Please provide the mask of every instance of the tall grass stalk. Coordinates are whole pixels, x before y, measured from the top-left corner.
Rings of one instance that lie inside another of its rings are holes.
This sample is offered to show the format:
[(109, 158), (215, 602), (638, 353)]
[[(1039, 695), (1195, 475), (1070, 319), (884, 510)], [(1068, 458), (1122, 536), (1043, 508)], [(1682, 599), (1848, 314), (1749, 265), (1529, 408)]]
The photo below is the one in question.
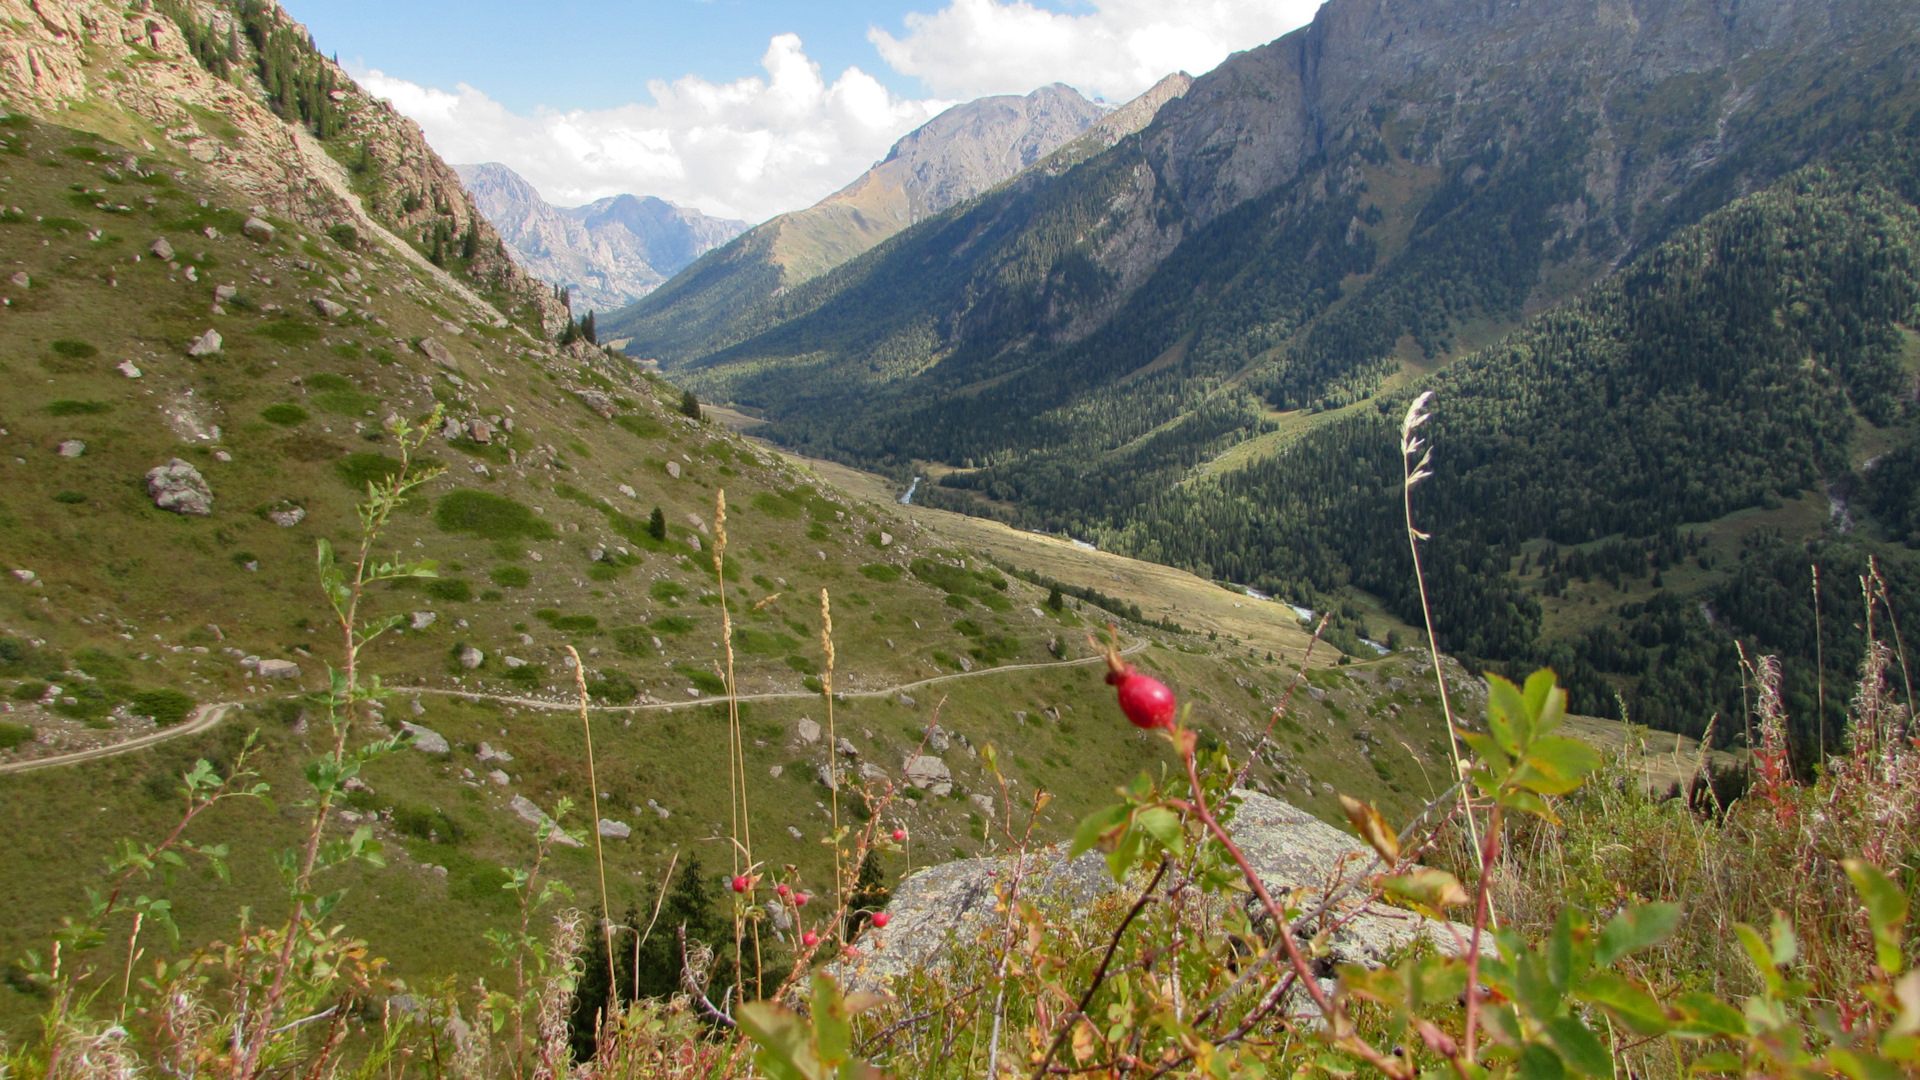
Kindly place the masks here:
[(605, 876), (604, 839), (599, 823), (600, 793), (597, 782), (597, 767), (593, 745), (589, 712), (589, 699), (582, 661), (575, 647), (569, 643), (566, 648), (572, 663), (587, 758), (591, 807), (589, 818), (595, 845), (595, 860), (599, 886), (601, 918), (597, 927), (605, 950), (609, 976), (608, 1007), (610, 1011), (617, 998), (616, 964), (613, 951), (614, 928)]

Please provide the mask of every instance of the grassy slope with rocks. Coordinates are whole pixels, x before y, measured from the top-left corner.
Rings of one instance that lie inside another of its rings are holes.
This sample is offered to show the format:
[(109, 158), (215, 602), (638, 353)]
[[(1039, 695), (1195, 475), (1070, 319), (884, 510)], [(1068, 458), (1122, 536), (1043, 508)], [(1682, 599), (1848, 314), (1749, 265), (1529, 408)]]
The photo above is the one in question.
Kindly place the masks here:
[[(843, 689), (877, 689), (993, 664), (1052, 662), (1048, 644), (1081, 658), (1092, 608), (1045, 609), (1046, 590), (997, 573), (977, 554), (826, 486), (801, 467), (678, 413), (679, 392), (594, 349), (561, 351), (471, 317), (429, 272), (375, 248), (348, 249), (283, 217), (269, 242), (247, 237), (234, 193), (191, 162), (15, 115), (6, 119), (1, 224), (26, 287), (8, 285), (0, 336), (7, 377), (3, 564), (34, 575), (0, 582), (6, 689), (34, 691), (5, 717), (64, 746), (141, 730), (138, 695), (164, 689), (246, 707), (215, 730), (133, 755), (0, 779), (13, 844), (0, 859), (10, 917), (0, 952), (41, 948), (61, 913), (74, 910), (115, 838), (156, 832), (176, 810), (171, 778), (199, 756), (230, 763), (246, 732), (258, 732), (265, 775), (285, 792), (312, 749), (297, 688), (259, 680), (242, 657), (294, 662), (308, 691), (338, 657), (314, 576), (314, 541), (350, 542), (359, 484), (393, 466), (388, 413), (489, 422), (488, 440), (436, 437), (428, 451), (449, 470), (390, 529), (381, 547), (440, 561), (439, 580), (375, 594), (376, 612), (434, 615), (373, 649), (368, 664), (399, 690), (386, 716), (430, 727), (452, 743), (447, 757), (412, 751), (374, 765), (356, 802), (393, 846), (387, 869), (361, 872), (341, 911), (410, 977), (483, 971), (481, 929), (505, 918), (499, 866), (528, 858), (531, 829), (507, 808), (512, 796), (587, 803), (583, 736), (574, 714), (494, 699), (567, 700), (564, 645), (577, 646), (604, 701), (681, 707), (595, 714), (604, 816), (630, 824), (633, 836), (608, 842), (613, 906), (648, 902), (675, 848), (719, 869), (726, 850), (705, 842), (725, 820), (723, 716), (687, 692), (711, 693), (722, 652), (712, 563), (714, 494), (729, 493), (727, 598), (734, 615), (741, 692), (795, 695), (744, 706), (759, 854), (820, 870), (827, 790), (814, 779), (824, 749), (796, 741), (800, 717), (826, 718), (805, 683), (822, 665), (818, 590), (831, 591)], [(869, 763), (894, 771), (933, 719), (978, 747), (995, 744), (1010, 776), (1060, 795), (1040, 829), (1060, 836), (1121, 777), (1159, 760), (1163, 750), (1118, 722), (1093, 664), (973, 677), (839, 706), (837, 727)], [(1431, 771), (1437, 744), (1430, 695), (1384, 685), (1416, 674), (1399, 660), (1329, 682), (1259, 778), (1325, 814), (1335, 810), (1325, 788), (1392, 781), (1406, 804), (1425, 794), (1421, 767), (1395, 747), (1406, 740)], [(1275, 661), (1188, 635), (1157, 634), (1140, 662), (1184, 688), (1209, 730), (1242, 744), (1291, 677), (1305, 634), (1287, 623)], [(222, 934), (234, 908), (272, 890), (269, 852), (288, 842), (298, 821), (292, 807), (234, 803), (204, 826), (234, 847), (235, 880), (182, 879), (175, 899), (187, 943)], [(955, 795), (901, 803), (916, 862), (983, 850), (988, 831), (970, 794), (994, 794), (974, 757), (954, 745)], [(214, 501), (204, 519), (156, 509), (142, 477), (178, 456), (204, 475)], [(562, 849), (555, 868), (582, 890), (592, 878), (588, 853)], [(38, 1007), (32, 994), (0, 993), (9, 1027)], [(426, 358), (420, 338), (445, 344), (458, 374)], [(186, 348), (213, 327), (223, 348), (197, 359)], [(14, 760), (62, 748), (33, 741), (0, 753)], [(514, 755), (508, 763), (478, 760), (480, 742)], [(314, 297), (336, 297), (348, 313), (327, 319)], [(645, 529), (654, 505), (666, 520), (663, 541)], [(305, 515), (289, 528), (268, 516), (297, 506)], [(475, 670), (457, 660), (468, 646), (486, 654)], [(42, 684), (61, 685), (65, 695), (42, 708)], [(1366, 723), (1384, 743), (1351, 738)]]

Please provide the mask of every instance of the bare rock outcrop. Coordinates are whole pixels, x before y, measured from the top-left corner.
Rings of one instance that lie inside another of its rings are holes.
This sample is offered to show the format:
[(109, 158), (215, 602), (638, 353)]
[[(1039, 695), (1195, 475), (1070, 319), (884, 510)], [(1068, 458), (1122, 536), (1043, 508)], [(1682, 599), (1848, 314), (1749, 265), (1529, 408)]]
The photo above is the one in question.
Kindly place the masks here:
[(158, 508), (185, 515), (205, 517), (210, 514), (213, 497), (210, 487), (194, 466), (178, 457), (147, 472), (145, 479), (148, 492)]

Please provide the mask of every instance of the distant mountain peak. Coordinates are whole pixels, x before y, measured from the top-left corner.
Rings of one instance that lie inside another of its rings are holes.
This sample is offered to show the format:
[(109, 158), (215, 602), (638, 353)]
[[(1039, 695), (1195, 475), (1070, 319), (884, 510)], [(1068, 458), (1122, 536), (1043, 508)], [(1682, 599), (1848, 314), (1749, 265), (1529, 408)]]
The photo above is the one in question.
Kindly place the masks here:
[(569, 289), (577, 310), (609, 311), (638, 299), (709, 250), (732, 239), (748, 227), (747, 222), (715, 218), (655, 197), (622, 193), (576, 207), (554, 207), (531, 184), (505, 164), (490, 162), (454, 166), (484, 215), (492, 222), (515, 259), (534, 275)]

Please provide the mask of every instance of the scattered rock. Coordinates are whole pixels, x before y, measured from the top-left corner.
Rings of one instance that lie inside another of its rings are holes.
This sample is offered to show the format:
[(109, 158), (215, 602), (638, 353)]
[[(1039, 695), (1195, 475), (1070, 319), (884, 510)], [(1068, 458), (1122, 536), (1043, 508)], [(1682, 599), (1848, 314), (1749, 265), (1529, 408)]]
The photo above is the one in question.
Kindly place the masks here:
[(413, 611), (411, 615), (411, 630), (423, 630), (432, 626), (437, 620), (437, 613), (430, 611)]
[(150, 246), (149, 250), (154, 256), (163, 261), (172, 261), (175, 257), (175, 252), (168, 241), (164, 238), (158, 238)]
[(417, 716), (424, 715), (426, 710), (419, 698), (415, 698), (410, 701), (410, 710), (412, 714)]
[(297, 504), (287, 504), (267, 512), (267, 519), (282, 528), (290, 528), (299, 525), (307, 515), (305, 508)]
[(883, 531), (879, 534), (880, 544), (881, 547), (890, 547), (895, 539), (888, 533)]
[(215, 354), (221, 351), (223, 343), (223, 339), (216, 329), (210, 328), (188, 345), (187, 354), (191, 357), (200, 357)]
[(899, 704), (908, 707), (914, 707), (916, 703), (914, 698), (906, 694), (900, 693), (897, 699)]
[(771, 778), (778, 779), (783, 773), (783, 766), (779, 765), (774, 765), (769, 767), (769, 773)]
[(984, 794), (976, 793), (968, 796), (969, 800), (981, 813), (986, 819), (990, 820), (994, 819), (995, 802), (992, 796)]
[(826, 765), (822, 764), (816, 767), (816, 780), (831, 791), (838, 791), (838, 775)]
[(37, 580), (37, 576), (34, 571), (26, 569), (14, 569), (11, 572), (16, 579), (23, 583), (31, 583)]
[(459, 654), (459, 661), (463, 668), (470, 670), (478, 669), (485, 662), (485, 653), (471, 645), (462, 648)]
[(667, 472), (670, 477), (677, 480), (681, 475), (681, 468), (678, 462), (667, 461), (665, 467)]
[(845, 737), (840, 737), (835, 744), (835, 749), (840, 755), (857, 758), (859, 755), (859, 749)]
[(862, 763), (859, 767), (858, 772), (861, 780), (867, 782), (885, 781), (889, 779), (888, 773), (883, 769), (871, 763)]
[(490, 444), (493, 431), (492, 425), (483, 419), (473, 418), (467, 421), (465, 427), (467, 436), (473, 441), (484, 444)]
[(537, 805), (522, 795), (514, 795), (509, 803), (509, 807), (520, 817), (530, 823), (538, 824), (546, 820), (546, 815)]
[(288, 680), (297, 680), (300, 676), (300, 668), (291, 661), (276, 659), (260, 659), (256, 667), (257, 674), (263, 679)]
[(495, 769), (490, 771), (487, 775), (490, 781), (499, 786), (506, 787), (510, 782), (510, 778), (507, 773), (499, 769)]
[(505, 666), (509, 669), (518, 669), (527, 666), (527, 661), (521, 658), (509, 655), (505, 655), (502, 659)]
[(311, 302), (316, 311), (324, 317), (330, 319), (335, 319), (347, 314), (348, 310), (345, 306), (323, 296), (315, 296)]
[(792, 838), (796, 840), (804, 840), (804, 834), (797, 827), (789, 826), (787, 830)]
[(76, 439), (69, 439), (58, 443), (57, 454), (62, 457), (69, 458), (78, 458), (86, 453), (87, 445), (84, 441)]
[(1316, 701), (1324, 701), (1327, 696), (1327, 692), (1319, 687), (1309, 687), (1308, 692), (1310, 697)]
[(611, 419), (615, 411), (614, 401), (606, 394), (596, 390), (578, 390), (574, 393), (586, 406), (605, 419)]
[(689, 535), (687, 541), (692, 550), (697, 553), (703, 551), (702, 541), (698, 535)]
[(1402, 689), (1405, 685), (1405, 681), (1397, 677), (1392, 677), (1387, 680), (1386, 687), (1389, 692), (1396, 692)]
[(599, 835), (604, 838), (624, 839), (631, 835), (631, 828), (626, 823), (611, 819), (599, 819), (597, 827)]
[(419, 350), (430, 359), (441, 366), (458, 370), (460, 365), (450, 350), (433, 338), (426, 337), (421, 339), (418, 345)]
[(818, 742), (822, 734), (822, 730), (819, 724), (807, 717), (802, 717), (797, 724), (797, 736), (803, 744), (812, 745)]
[(510, 753), (503, 751), (498, 751), (491, 747), (489, 743), (483, 741), (479, 745), (475, 758), (482, 763), (492, 762), (510, 763), (515, 759)]
[(944, 796), (952, 791), (952, 774), (943, 759), (931, 755), (918, 755), (908, 759), (903, 768), (903, 777), (906, 783), (936, 796)]
[(242, 231), (247, 237), (263, 243), (272, 241), (277, 233), (277, 229), (269, 222), (257, 216), (250, 216), (243, 222)]
[(232, 301), (238, 294), (238, 287), (231, 285), (217, 285), (214, 291), (215, 301), (222, 304)]
[(143, 373), (139, 367), (134, 364), (131, 360), (123, 360), (117, 365), (117, 369), (127, 378), (136, 379), (141, 378)]
[(947, 752), (950, 747), (950, 741), (947, 733), (940, 725), (934, 725), (926, 731), (926, 745), (929, 749), (938, 754)]
[[(769, 900), (763, 907), (771, 926), (778, 932), (785, 932), (791, 929), (791, 919), (784, 905), (776, 900)], [(800, 839), (801, 835), (797, 829), (789, 826), (789, 831), (796, 839)]]
[(191, 464), (175, 457), (167, 465), (155, 467), (145, 475), (147, 490), (158, 508), (181, 514), (196, 516), (209, 516), (213, 497), (205, 480)]
[(413, 737), (413, 748), (422, 752), (434, 754), (448, 754), (452, 747), (444, 736), (428, 728), (408, 722), (401, 722), (402, 730)]
[(22, 289), (26, 289), (30, 288), (31, 282), (30, 276), (24, 271), (19, 271), (11, 275), (8, 279), (9, 283), (15, 287)]
[(625, 497), (632, 499), (638, 499), (637, 491), (627, 484), (618, 484), (615, 489)]

